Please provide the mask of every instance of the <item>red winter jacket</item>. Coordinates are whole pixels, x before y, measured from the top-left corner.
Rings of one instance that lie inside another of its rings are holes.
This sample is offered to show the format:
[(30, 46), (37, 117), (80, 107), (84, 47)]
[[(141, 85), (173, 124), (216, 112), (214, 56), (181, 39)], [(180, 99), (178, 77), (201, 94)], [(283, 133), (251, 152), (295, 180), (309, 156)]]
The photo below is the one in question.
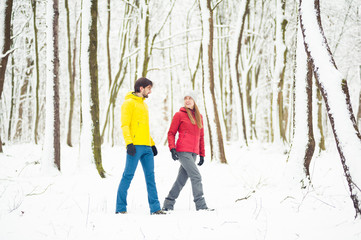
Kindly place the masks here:
[[(188, 116), (185, 108), (181, 107), (179, 111), (174, 116), (170, 128), (168, 132), (168, 139), (169, 149), (176, 148), (176, 152), (190, 152), (198, 154), (201, 156), (205, 156), (204, 145), (204, 126), (200, 130), (196, 124), (192, 124)], [(175, 142), (175, 136), (178, 131), (179, 135), (176, 145)], [(193, 114), (195, 120), (195, 115), (193, 111), (191, 111)], [(203, 124), (203, 117), (202, 119), (202, 126)]]

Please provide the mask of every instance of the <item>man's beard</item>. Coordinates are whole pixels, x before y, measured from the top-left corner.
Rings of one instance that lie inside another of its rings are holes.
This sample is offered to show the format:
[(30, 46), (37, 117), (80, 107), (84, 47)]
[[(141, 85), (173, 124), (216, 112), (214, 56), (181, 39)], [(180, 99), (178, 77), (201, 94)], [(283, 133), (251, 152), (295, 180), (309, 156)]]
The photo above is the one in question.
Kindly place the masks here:
[(146, 94), (142, 93), (143, 97), (144, 98), (148, 98), (148, 94), (144, 95)]

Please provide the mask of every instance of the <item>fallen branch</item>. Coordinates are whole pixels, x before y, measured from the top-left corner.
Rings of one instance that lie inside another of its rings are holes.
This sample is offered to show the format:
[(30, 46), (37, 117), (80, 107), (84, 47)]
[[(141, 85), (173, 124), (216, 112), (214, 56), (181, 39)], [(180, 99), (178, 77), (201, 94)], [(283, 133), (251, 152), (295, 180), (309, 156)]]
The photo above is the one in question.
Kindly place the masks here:
[(256, 192), (255, 191), (254, 189), (253, 191), (247, 194), (247, 196), (236, 200), (235, 202), (242, 201), (242, 200), (246, 200), (251, 197), (252, 194)]
[(44, 191), (37, 193), (33, 193), (37, 188), (38, 186), (35, 187), (31, 193), (25, 195), (28, 196), (40, 195), (46, 192), (49, 187), (53, 185), (53, 184), (54, 183), (50, 184), (44, 189)]

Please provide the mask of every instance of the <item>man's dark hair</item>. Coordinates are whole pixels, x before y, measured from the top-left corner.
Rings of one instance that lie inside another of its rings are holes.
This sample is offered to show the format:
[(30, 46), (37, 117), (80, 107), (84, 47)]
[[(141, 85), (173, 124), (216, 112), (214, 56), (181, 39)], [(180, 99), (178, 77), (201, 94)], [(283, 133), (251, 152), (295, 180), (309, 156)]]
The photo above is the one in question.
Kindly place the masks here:
[(146, 87), (150, 85), (150, 86), (154, 86), (153, 85), (152, 81), (144, 77), (137, 79), (134, 86), (135, 93), (136, 92), (140, 92), (140, 87), (146, 88)]

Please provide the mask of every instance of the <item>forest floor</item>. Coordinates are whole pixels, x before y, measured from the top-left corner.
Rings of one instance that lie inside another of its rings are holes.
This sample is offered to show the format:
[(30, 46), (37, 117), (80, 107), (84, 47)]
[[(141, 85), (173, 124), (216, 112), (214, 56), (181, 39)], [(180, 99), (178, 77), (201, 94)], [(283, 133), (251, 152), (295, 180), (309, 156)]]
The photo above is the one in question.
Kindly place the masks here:
[[(193, 203), (191, 185), (188, 181), (175, 205), (175, 210), (166, 215), (149, 215), (145, 182), (140, 163), (128, 193), (128, 214), (122, 215), (114, 214), (116, 194), (125, 163), (125, 147), (102, 147), (103, 165), (108, 177), (101, 179), (93, 170), (80, 170), (77, 166), (78, 148), (62, 147), (62, 173), (55, 175), (41, 171), (41, 146), (26, 144), (4, 147), (5, 154), (0, 154), (0, 239), (8, 240), (19, 239), (88, 239), (162, 239), (166, 240), (175, 239), (273, 239), (277, 240), (308, 239), (361, 239), (361, 219), (355, 219), (355, 211), (352, 204), (337, 151), (331, 149), (314, 158), (311, 164), (311, 170), (313, 186), (301, 192), (296, 186), (294, 189), (284, 188), (284, 172), (287, 155), (281, 150), (275, 147), (255, 144), (248, 148), (241, 148), (234, 146), (226, 146), (228, 164), (209, 162), (209, 158), (205, 158), (205, 164), (199, 168), (202, 175), (205, 198), (209, 207), (216, 211), (196, 211)], [(172, 160), (167, 147), (158, 147), (159, 154), (155, 158), (155, 170), (159, 199), (162, 204), (175, 179), (180, 163)]]

